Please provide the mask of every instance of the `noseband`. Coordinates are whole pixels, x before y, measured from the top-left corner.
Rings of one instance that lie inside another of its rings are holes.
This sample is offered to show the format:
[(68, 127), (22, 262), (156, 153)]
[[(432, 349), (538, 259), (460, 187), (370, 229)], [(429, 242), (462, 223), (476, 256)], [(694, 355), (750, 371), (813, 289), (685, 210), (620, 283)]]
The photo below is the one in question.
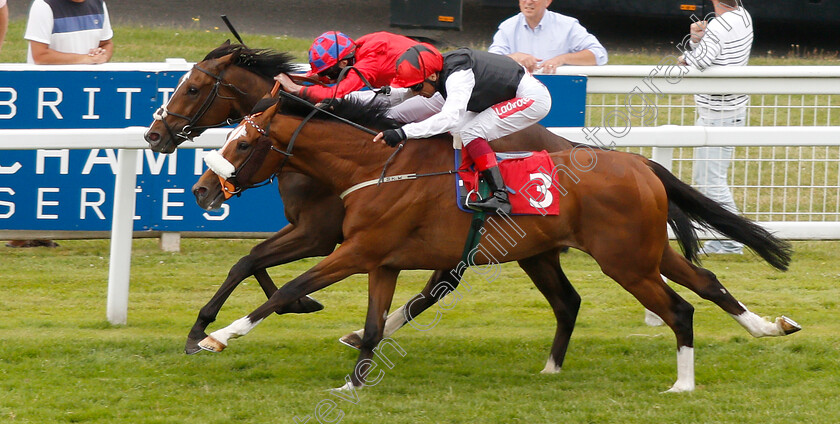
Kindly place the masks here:
[[(154, 115), (154, 120), (161, 120), (170, 136), (173, 140), (180, 139), (184, 141), (191, 140), (194, 136), (190, 134), (196, 131), (195, 135), (199, 135), (206, 129), (222, 127), (238, 123), (239, 121), (228, 118), (221, 122), (216, 124), (205, 126), (194, 126), (207, 112), (211, 107), (216, 98), (220, 98), (226, 100), (235, 100), (235, 97), (227, 97), (220, 94), (220, 87), (226, 87), (242, 95), (248, 94), (232, 84), (228, 83), (223, 80), (226, 69), (223, 69), (220, 74), (216, 75), (209, 71), (202, 68), (196, 64), (193, 69), (203, 72), (215, 80), (214, 84), (210, 91), (192, 118), (184, 115), (168, 111), (165, 105), (158, 109)], [(184, 120), (188, 122), (179, 132), (175, 132), (165, 118), (170, 115)]]
[(241, 184), (238, 178), (248, 177), (256, 171), (255, 168), (261, 165), (270, 150), (277, 150), (273, 146), (271, 141), (268, 137), (268, 128), (263, 128), (253, 121), (251, 114), (242, 119), (249, 125), (257, 131), (260, 135), (254, 147), (244, 161), (226, 177), (215, 170), (221, 184), (225, 199), (228, 199), (234, 195), (241, 196), (241, 192), (247, 189), (259, 187), (272, 183), (276, 173), (274, 173), (266, 180), (260, 183), (254, 184)]

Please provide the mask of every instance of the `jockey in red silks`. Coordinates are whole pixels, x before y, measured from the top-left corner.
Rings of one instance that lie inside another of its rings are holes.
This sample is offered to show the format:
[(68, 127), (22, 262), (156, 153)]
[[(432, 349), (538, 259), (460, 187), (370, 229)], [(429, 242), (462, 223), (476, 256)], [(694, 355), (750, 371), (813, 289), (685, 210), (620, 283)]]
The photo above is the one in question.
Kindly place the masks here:
[(445, 100), (439, 112), (424, 120), (381, 132), (373, 139), (374, 143), (383, 140), (392, 148), (408, 138), (424, 138), (443, 133), (450, 132), (463, 143), (464, 150), (472, 159), (492, 190), (492, 195), (477, 202), (470, 202), (469, 207), (476, 209), (509, 213), (511, 209), (506, 188), (493, 151), (488, 142), (516, 132), (537, 122), (547, 115), (551, 106), (550, 94), (547, 88), (510, 57), (463, 48), (442, 55), (431, 45), (423, 43), (412, 46), (397, 60), (395, 77), (391, 86), (408, 88), (410, 94), (431, 98), (438, 91)]
[[(379, 88), (390, 84), (395, 75), (396, 61), (406, 50), (418, 42), (404, 36), (385, 32), (378, 32), (366, 35), (355, 41), (341, 32), (329, 31), (316, 38), (309, 50), (309, 58), (311, 70), (307, 76), (318, 76), (325, 83), (335, 83), (342, 69), (348, 66), (353, 66), (367, 79), (374, 88)], [(308, 86), (304, 87), (294, 83), (284, 73), (275, 77), (281, 84), (285, 91), (308, 99), (316, 103), (329, 98), (341, 98), (366, 86), (357, 73), (351, 70), (346, 73), (344, 78), (334, 87)]]

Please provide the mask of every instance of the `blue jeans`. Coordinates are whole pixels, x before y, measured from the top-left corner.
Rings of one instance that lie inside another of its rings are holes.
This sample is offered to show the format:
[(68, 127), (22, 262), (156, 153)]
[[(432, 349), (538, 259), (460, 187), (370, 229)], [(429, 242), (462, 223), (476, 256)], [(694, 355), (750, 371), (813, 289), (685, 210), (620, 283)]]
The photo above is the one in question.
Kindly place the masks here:
[[(728, 171), (735, 147), (694, 147), (694, 158), (693, 177), (695, 188), (703, 194), (719, 203), (726, 209), (734, 213), (738, 213), (727, 179)], [(741, 253), (743, 248), (741, 243), (730, 240), (710, 240), (704, 246), (704, 250), (708, 253)], [(745, 114), (734, 117), (713, 119), (698, 117), (695, 125), (718, 127), (740, 127), (746, 124)]]

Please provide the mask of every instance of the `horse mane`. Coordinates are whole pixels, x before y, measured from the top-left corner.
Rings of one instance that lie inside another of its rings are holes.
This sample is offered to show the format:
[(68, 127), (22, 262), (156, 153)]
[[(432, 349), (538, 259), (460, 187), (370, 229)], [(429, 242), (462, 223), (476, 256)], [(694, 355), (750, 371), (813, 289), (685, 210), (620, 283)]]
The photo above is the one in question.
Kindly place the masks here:
[(281, 73), (287, 73), (299, 71), (298, 66), (293, 63), (294, 58), (290, 54), (269, 49), (252, 49), (240, 44), (233, 44), (225, 43), (206, 55), (204, 60), (216, 59), (227, 55), (232, 54), (232, 64), (255, 73), (265, 78), (270, 79)]
[[(366, 101), (351, 97), (342, 99), (329, 99), (326, 109), (338, 116), (360, 125), (378, 130), (391, 129), (401, 127), (401, 123), (387, 116), (389, 103), (381, 101)], [(297, 116), (305, 117), (312, 111), (311, 107), (301, 102), (289, 99), (283, 99), (280, 113)], [(328, 121), (338, 121), (335, 117), (322, 113), (318, 113), (312, 118)]]

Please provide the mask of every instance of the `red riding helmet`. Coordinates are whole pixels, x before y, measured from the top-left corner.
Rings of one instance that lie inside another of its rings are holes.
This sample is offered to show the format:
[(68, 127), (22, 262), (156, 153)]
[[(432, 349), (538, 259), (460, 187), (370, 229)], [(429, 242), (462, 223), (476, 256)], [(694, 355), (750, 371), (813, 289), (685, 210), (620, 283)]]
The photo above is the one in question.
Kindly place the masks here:
[(345, 34), (337, 31), (330, 31), (322, 34), (315, 39), (309, 50), (309, 60), (311, 68), (311, 74), (316, 74), (324, 71), (335, 65), (341, 60), (349, 58), (354, 55), (356, 48), (355, 41)]
[(396, 63), (396, 75), (392, 82), (392, 86), (400, 88), (403, 87), (410, 87), (422, 83), (432, 74), (441, 71), (443, 64), (443, 59), (441, 53), (432, 45), (425, 43), (421, 43), (411, 47), (399, 57)]

